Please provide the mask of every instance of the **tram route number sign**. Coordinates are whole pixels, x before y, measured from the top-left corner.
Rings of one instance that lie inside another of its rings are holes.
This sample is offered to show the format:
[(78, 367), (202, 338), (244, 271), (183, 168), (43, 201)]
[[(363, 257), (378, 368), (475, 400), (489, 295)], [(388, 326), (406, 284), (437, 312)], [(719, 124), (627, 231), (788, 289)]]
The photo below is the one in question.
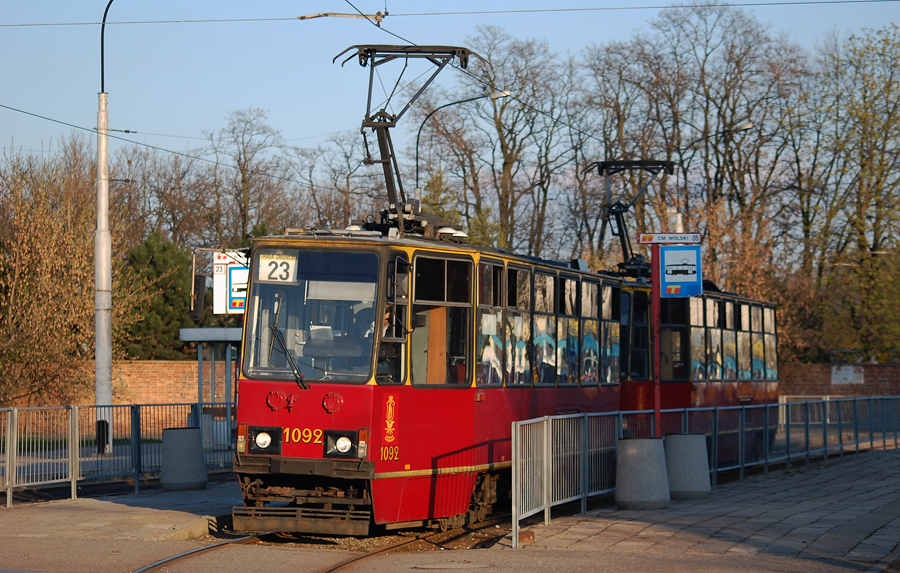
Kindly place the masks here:
[(242, 253), (234, 251), (215, 252), (213, 272), (213, 314), (243, 314), (245, 308), (249, 274), (248, 261)]
[(698, 233), (639, 233), (638, 238), (639, 244), (699, 244), (701, 241), (701, 235)]

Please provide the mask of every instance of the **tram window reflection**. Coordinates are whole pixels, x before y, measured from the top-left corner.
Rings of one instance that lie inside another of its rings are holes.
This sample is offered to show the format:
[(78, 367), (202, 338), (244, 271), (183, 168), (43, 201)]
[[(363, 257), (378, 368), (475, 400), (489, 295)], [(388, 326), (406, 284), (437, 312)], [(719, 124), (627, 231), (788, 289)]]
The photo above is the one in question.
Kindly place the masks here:
[(478, 282), (478, 307), (476, 320), (478, 328), (476, 339), (476, 383), (480, 386), (502, 384), (504, 359), (502, 298), (504, 269), (502, 265), (481, 262), (478, 266), (477, 278)]
[(603, 333), (605, 344), (605, 352), (602, 356), (606, 359), (601, 361), (601, 371), (602, 377), (601, 382), (605, 384), (619, 384), (618, 374), (620, 371), (620, 352), (621, 330), (619, 322), (610, 321), (603, 321)]
[(506, 346), (505, 355), (507, 362), (506, 366), (507, 374), (507, 384), (522, 386), (531, 384), (531, 357), (530, 346), (532, 341), (531, 332), (531, 270), (524, 268), (509, 268), (507, 272), (507, 287), (508, 291), (506, 317), (504, 325), (504, 334)]
[(595, 319), (584, 319), (582, 322), (582, 340), (580, 360), (581, 370), (581, 381), (583, 385), (594, 385), (599, 384), (601, 371), (600, 370), (600, 346), (601, 342), (600, 331), (600, 321)]
[(706, 381), (706, 360), (705, 337), (705, 329), (702, 327), (691, 327), (691, 381)]
[(750, 332), (739, 331), (737, 335), (738, 380), (743, 381), (747, 381), (751, 380), (751, 357)]
[(752, 380), (757, 381), (765, 380), (765, 365), (764, 344), (763, 335), (754, 331), (751, 335), (751, 366)]
[(710, 381), (720, 381), (722, 377), (723, 362), (721, 336), (721, 330), (718, 328), (707, 328), (708, 335), (707, 346), (707, 376)]
[(579, 295), (579, 281), (574, 278), (560, 278), (559, 294), (560, 298), (556, 337), (557, 385), (569, 385), (578, 383), (579, 322), (577, 316), (577, 306)]
[(777, 361), (776, 338), (774, 334), (765, 334), (765, 361), (766, 369), (765, 376), (767, 381), (773, 381), (778, 379), (777, 366)]
[(737, 350), (736, 333), (732, 330), (724, 330), (722, 334), (723, 358), (723, 380), (732, 381), (737, 380)]
[(534, 305), (532, 350), (533, 348), (533, 383), (541, 385), (552, 385), (556, 383), (556, 366), (557, 362), (556, 341), (557, 330), (556, 321), (556, 277), (541, 273), (536, 273), (534, 277)]
[(502, 383), (503, 361), (504, 356), (501, 335), (502, 314), (501, 310), (483, 309), (478, 309), (478, 322), (479, 328), (477, 346), (476, 380), (478, 385), (498, 385)]

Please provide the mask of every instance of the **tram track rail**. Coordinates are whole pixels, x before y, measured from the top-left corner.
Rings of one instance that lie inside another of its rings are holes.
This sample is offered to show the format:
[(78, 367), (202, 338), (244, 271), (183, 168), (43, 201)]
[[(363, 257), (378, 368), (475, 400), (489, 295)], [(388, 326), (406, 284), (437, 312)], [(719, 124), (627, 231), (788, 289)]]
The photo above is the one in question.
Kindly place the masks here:
[(191, 558), (201, 554), (208, 553), (229, 545), (237, 545), (251, 543), (265, 536), (272, 535), (273, 531), (261, 533), (242, 537), (224, 541), (210, 545), (198, 548), (169, 557), (132, 571), (131, 573), (147, 573), (159, 570), (178, 561)]
[[(502, 514), (476, 524), (471, 524), (463, 527), (444, 531), (431, 531), (425, 532), (376, 547), (360, 555), (356, 555), (341, 562), (321, 572), (323, 573), (337, 573), (345, 570), (354, 565), (381, 554), (399, 550), (420, 543), (435, 545), (480, 531), (508, 521), (510, 514)], [(275, 537), (276, 532), (264, 532), (256, 534), (245, 536), (216, 543), (174, 555), (134, 570), (130, 573), (149, 573), (160, 570), (174, 563), (209, 553), (230, 545), (240, 545), (254, 543), (266, 543), (266, 538)]]

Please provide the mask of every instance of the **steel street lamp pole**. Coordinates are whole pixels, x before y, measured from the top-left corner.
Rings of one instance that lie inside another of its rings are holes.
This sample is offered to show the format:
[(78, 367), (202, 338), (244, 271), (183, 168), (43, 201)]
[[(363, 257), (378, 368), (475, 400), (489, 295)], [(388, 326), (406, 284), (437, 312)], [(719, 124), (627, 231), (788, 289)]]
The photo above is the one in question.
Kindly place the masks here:
[(423, 120), (417, 132), (416, 145), (416, 158), (415, 162), (416, 180), (416, 199), (420, 199), (419, 172), (419, 143), (422, 129), (428, 120), (438, 111), (444, 108), (481, 99), (488, 97), (493, 100), (507, 97), (511, 95), (511, 91), (505, 90), (492, 93), (456, 101), (441, 105), (430, 112)]
[(112, 319), (111, 296), (111, 237), (108, 218), (109, 202), (108, 133), (107, 97), (104, 84), (104, 38), (105, 24), (109, 8), (114, 0), (110, 0), (104, 12), (101, 28), (101, 89), (98, 95), (97, 144), (98, 149), (97, 190), (97, 227), (95, 237), (95, 403), (97, 407), (97, 441), (98, 453), (112, 453), (111, 432), (111, 408), (98, 408), (112, 405)]

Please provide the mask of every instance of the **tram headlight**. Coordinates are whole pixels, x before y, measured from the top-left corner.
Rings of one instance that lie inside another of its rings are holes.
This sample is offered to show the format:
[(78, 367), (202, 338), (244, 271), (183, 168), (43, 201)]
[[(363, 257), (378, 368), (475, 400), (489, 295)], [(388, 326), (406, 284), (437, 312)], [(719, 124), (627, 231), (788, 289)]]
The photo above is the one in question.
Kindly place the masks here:
[(261, 432), (256, 435), (255, 442), (258, 448), (263, 449), (267, 448), (272, 444), (272, 439), (270, 434), (266, 432)]
[(345, 454), (349, 452), (352, 447), (353, 443), (349, 438), (345, 436), (341, 436), (336, 440), (335, 444), (335, 448), (339, 453)]
[(248, 449), (247, 454), (280, 455), (282, 452), (282, 437), (283, 429), (279, 427), (265, 426), (248, 426), (246, 442)]
[(324, 433), (324, 457), (331, 458), (359, 459), (358, 449), (359, 435), (357, 431), (342, 431), (326, 430)]

